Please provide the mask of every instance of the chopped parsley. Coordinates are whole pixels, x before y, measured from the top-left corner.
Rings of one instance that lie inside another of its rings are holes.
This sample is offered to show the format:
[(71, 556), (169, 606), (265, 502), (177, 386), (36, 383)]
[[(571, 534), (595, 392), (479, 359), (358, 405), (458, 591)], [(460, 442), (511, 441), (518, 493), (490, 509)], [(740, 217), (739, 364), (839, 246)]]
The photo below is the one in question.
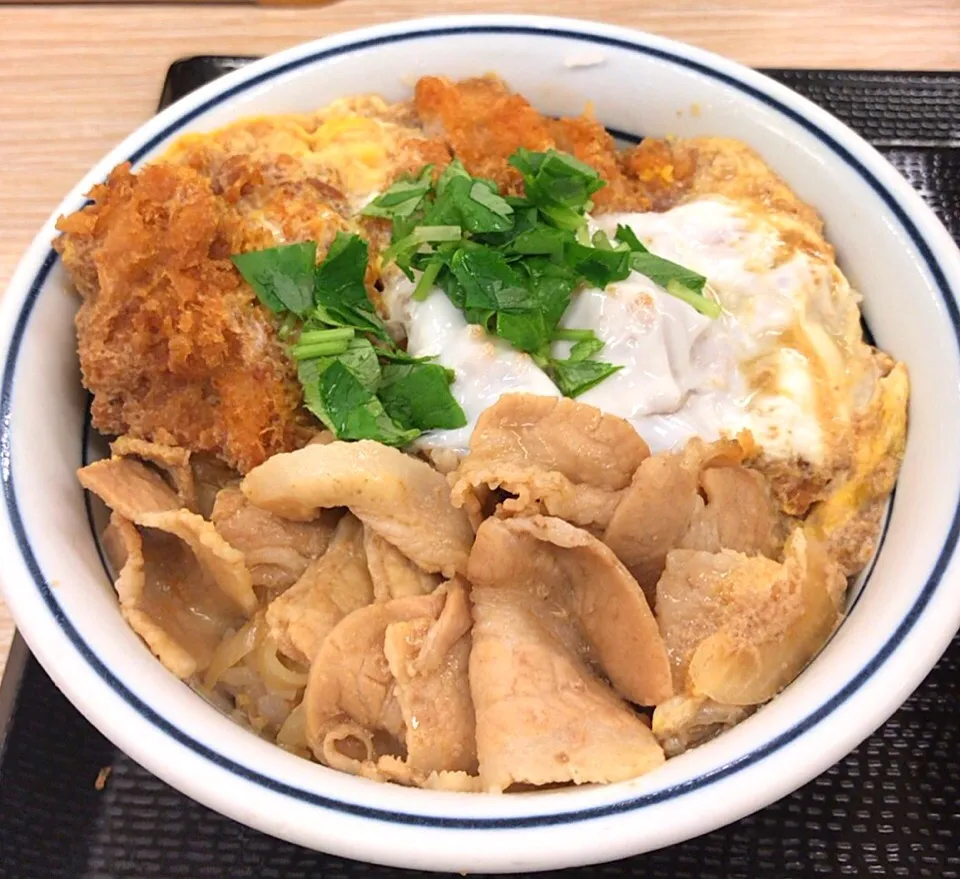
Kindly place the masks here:
[[(718, 304), (703, 294), (705, 277), (650, 252), (629, 228), (620, 225), (612, 242), (602, 230), (589, 235), (586, 213), (593, 207), (592, 196), (605, 184), (594, 168), (558, 151), (534, 152), (519, 148), (508, 160), (524, 180), (524, 196), (503, 196), (493, 181), (471, 176), (456, 158), (434, 181), (430, 166), (416, 177), (401, 180), (370, 203), (363, 213), (392, 221), (392, 241), (382, 256), (383, 263), (394, 262), (415, 283), (414, 298), (422, 299), (437, 285), (470, 321), (532, 356), (568, 397), (584, 393), (620, 368), (594, 358), (604, 345), (592, 332), (560, 328), (560, 322), (576, 290), (586, 283), (601, 289), (638, 271), (703, 314), (716, 318), (720, 312)], [(566, 359), (552, 355), (553, 342), (571, 338), (570, 333), (590, 333), (575, 344)]]
[(341, 440), (371, 439), (393, 446), (405, 446), (426, 430), (463, 427), (466, 423), (465, 415), (451, 393), (452, 373), (426, 358), (412, 358), (393, 344), (368, 295), (364, 279), (367, 271), (368, 245), (360, 236), (338, 233), (321, 265), (316, 265), (316, 242), (307, 242), (236, 255), (231, 258), (262, 304), (282, 318), (280, 338), (292, 342), (290, 350), (303, 391), (305, 407)]

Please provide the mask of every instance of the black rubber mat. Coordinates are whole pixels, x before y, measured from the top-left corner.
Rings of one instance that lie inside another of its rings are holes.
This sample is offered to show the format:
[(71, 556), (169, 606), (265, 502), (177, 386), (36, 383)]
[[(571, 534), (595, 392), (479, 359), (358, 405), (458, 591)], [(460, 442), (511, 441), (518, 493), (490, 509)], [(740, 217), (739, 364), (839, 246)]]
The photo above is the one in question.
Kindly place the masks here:
[[(360, 879), (414, 874), (330, 857), (280, 842), (213, 813), (166, 786), (109, 744), (62, 697), (33, 659), (12, 663), (3, 691), (17, 694), (0, 757), (0, 876), (12, 879), (308, 879)], [(960, 641), (959, 637), (919, 689), (888, 723), (844, 760), (800, 790), (756, 814), (713, 833), (667, 849), (596, 868), (558, 872), (565, 877), (596, 875), (653, 879), (782, 879), (811, 876), (889, 876), (922, 879), (960, 879)], [(771, 74), (830, 110), (882, 149), (937, 211), (956, 239), (960, 240), (960, 74), (782, 70)], [(166, 103), (249, 59), (204, 57), (181, 60), (172, 66), (162, 94)], [(105, 766), (111, 770), (100, 791), (95, 781)]]

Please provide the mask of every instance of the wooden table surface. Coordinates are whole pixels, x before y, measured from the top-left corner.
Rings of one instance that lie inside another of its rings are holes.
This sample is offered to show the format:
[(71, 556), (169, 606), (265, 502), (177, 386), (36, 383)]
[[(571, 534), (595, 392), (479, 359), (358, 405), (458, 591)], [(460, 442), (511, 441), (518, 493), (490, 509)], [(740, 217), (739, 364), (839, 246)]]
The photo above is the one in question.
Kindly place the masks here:
[[(18, 258), (44, 219), (77, 180), (103, 153), (152, 114), (166, 68), (176, 58), (201, 53), (264, 54), (316, 37), (361, 26), (429, 14), (438, 8), (425, 0), (344, 0), (323, 7), (267, 8), (252, 6), (147, 5), (61, 6), (0, 6), (0, 290), (4, 289)], [(960, 69), (960, 0), (606, 0), (604, 19), (686, 41), (754, 66), (932, 69)], [(443, 12), (536, 12), (579, 17), (586, 5), (578, 0), (531, 0), (519, 7), (513, 0), (446, 0)], [(0, 602), (0, 673), (6, 660), (14, 627), (8, 613)]]

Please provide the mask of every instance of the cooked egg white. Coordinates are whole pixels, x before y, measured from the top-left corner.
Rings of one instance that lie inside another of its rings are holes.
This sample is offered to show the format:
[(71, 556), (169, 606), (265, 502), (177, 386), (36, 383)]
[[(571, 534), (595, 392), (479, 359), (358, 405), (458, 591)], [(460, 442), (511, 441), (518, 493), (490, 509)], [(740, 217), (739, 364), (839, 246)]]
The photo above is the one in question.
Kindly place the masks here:
[(417, 357), (431, 356), (456, 374), (451, 391), (467, 417), (468, 424), (461, 429), (430, 431), (417, 441), (422, 448), (445, 448), (465, 453), (474, 426), (481, 413), (492, 405), (505, 393), (528, 393), (546, 396), (560, 396), (559, 390), (543, 371), (537, 367), (529, 355), (518, 351), (503, 341), (486, 333), (481, 327), (468, 324), (463, 315), (439, 288), (434, 288), (423, 301), (412, 299), (413, 284), (401, 275), (383, 292), (390, 320), (401, 325), (407, 337), (407, 351)]
[[(832, 337), (822, 327), (857, 300), (831, 260), (786, 246), (777, 228), (720, 197), (695, 200), (662, 213), (611, 214), (591, 220), (591, 226), (613, 235), (618, 224), (628, 225), (652, 252), (697, 271), (708, 278), (708, 293), (722, 305), (725, 313), (716, 320), (705, 317), (637, 272), (604, 290), (586, 288), (576, 294), (562, 322), (565, 327), (593, 329), (606, 346), (596, 357), (622, 367), (619, 371), (577, 399), (629, 420), (655, 451), (673, 448), (695, 435), (709, 439), (749, 429), (769, 456), (820, 462), (825, 454), (825, 431), (839, 404), (822, 396), (844, 369), (844, 359)], [(384, 297), (392, 319), (403, 325), (413, 355), (434, 355), (457, 374), (452, 391), (470, 420), (463, 430), (434, 432), (424, 437), (425, 445), (465, 451), (476, 417), (503, 393), (522, 392), (557, 395), (557, 388), (530, 358), (468, 324), (440, 290), (433, 290), (424, 302), (411, 301), (412, 286), (404, 278), (390, 286)], [(570, 343), (556, 343), (554, 356), (566, 356)]]

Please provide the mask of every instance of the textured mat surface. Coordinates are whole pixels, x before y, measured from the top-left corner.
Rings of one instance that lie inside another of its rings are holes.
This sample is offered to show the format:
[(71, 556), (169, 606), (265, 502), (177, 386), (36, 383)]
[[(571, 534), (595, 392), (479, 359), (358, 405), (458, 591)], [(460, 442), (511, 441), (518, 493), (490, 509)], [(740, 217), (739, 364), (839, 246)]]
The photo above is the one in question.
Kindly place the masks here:
[[(109, 744), (62, 697), (32, 658), (23, 671), (16, 707), (0, 757), (0, 877), (15, 879), (308, 879), (354, 879), (417, 875), (329, 857), (274, 840), (213, 813), (163, 784)], [(960, 879), (960, 636), (909, 702), (884, 726), (843, 761), (800, 790), (760, 812), (726, 828), (668, 849), (588, 870), (569, 870), (554, 875), (657, 879), (781, 879), (811, 876), (890, 876), (917, 879)], [(960, 240), (960, 74), (919, 74), (774, 70), (773, 75), (831, 111), (881, 148), (940, 215), (956, 239)], [(164, 101), (170, 101), (247, 59), (199, 58), (174, 64), (164, 89)], [(101, 791), (95, 783), (103, 767), (112, 769)]]

